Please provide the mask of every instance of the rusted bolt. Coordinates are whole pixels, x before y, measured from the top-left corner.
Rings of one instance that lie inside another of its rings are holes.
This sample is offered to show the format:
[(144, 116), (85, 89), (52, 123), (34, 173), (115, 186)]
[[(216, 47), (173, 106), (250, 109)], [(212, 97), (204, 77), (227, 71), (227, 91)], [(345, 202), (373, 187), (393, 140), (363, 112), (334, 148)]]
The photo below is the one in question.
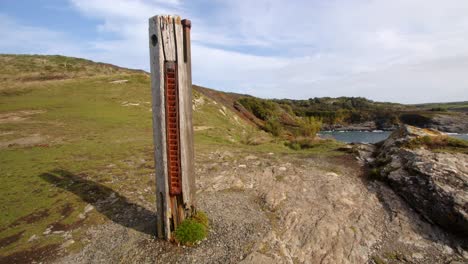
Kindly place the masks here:
[(190, 29), (191, 29), (191, 21), (187, 19), (184, 19), (181, 21), (184, 28), (186, 27)]

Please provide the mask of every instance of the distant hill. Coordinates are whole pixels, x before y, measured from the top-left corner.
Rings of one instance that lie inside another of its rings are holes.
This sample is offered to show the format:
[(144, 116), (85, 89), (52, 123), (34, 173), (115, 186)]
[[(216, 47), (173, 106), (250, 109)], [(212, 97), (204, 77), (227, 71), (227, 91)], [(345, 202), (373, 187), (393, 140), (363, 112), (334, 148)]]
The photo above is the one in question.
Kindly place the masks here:
[(464, 112), (468, 112), (468, 101), (460, 101), (462, 102), (458, 102), (438, 103), (432, 103), (418, 104), (414, 105), (415, 107), (426, 110), (431, 111), (451, 111)]
[(102, 75), (106, 75), (138, 72), (142, 73), (145, 71), (128, 69), (105, 63), (100, 63), (89, 60), (58, 55), (22, 55), (0, 54), (0, 79), (2, 82), (21, 81), (34, 81), (49, 80), (66, 79), (82, 77), (88, 77)]
[(312, 98), (305, 100), (279, 99), (262, 99), (248, 95), (223, 92), (194, 85), (195, 90), (235, 111), (244, 119), (269, 132), (268, 124), (277, 123), (283, 128), (287, 135), (293, 136), (302, 119), (312, 117), (322, 122), (322, 129), (329, 130), (392, 130), (402, 123), (422, 127), (434, 128), (445, 132), (468, 133), (468, 113), (467, 102), (441, 103), (412, 105), (384, 102), (377, 102), (360, 97), (343, 97), (333, 98), (329, 97), (317, 98)]
[[(270, 133), (274, 130), (282, 130), (273, 133), (289, 137), (294, 136), (305, 120), (311, 118), (322, 123), (322, 129), (331, 130), (335, 129), (344, 130), (392, 130), (401, 123), (425, 127), (430, 127), (449, 132), (468, 133), (468, 123), (466, 116), (468, 112), (468, 102), (434, 103), (411, 105), (383, 102), (377, 102), (360, 97), (340, 97), (336, 98), (326, 97), (301, 100), (281, 99), (261, 99), (249, 95), (225, 92), (194, 85), (194, 91), (220, 104), (239, 116), (243, 120)], [(84, 59), (55, 55), (11, 55), (5, 54), (0, 56), (0, 79), (2, 83), (0, 94), (17, 93), (24, 88), (21, 84), (39, 81), (62, 80), (91, 77), (140, 74), (148, 76), (148, 73), (141, 70), (134, 70), (103, 63), (99, 63)]]

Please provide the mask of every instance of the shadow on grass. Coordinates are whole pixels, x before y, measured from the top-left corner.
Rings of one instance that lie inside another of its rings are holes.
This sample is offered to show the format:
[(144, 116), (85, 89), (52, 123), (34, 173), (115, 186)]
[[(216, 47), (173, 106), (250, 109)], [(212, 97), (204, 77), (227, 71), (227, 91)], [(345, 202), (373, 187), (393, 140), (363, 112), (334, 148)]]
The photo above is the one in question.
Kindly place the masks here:
[(85, 179), (66, 170), (57, 169), (52, 171), (39, 175), (40, 178), (58, 187), (73, 193), (78, 196), (84, 201), (92, 205), (101, 213), (114, 222), (123, 226), (151, 235), (155, 235), (156, 231), (155, 213), (152, 212), (143, 207), (131, 202), (126, 198), (108, 187), (96, 182)]

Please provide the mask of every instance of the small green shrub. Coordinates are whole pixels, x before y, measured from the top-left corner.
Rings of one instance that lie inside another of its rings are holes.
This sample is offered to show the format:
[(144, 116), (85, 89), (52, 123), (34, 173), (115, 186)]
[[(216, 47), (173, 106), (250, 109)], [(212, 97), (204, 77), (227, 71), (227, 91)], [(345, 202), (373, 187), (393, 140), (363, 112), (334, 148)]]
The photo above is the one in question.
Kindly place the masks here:
[(264, 127), (264, 130), (271, 133), (273, 136), (277, 136), (276, 137), (281, 135), (283, 128), (280, 122), (276, 119), (269, 119), (266, 123)]
[(276, 116), (277, 108), (279, 107), (278, 104), (271, 101), (252, 97), (245, 97), (238, 100), (239, 103), (252, 113), (258, 118), (265, 121), (275, 116)]
[(280, 107), (286, 112), (291, 115), (295, 115), (291, 106), (292, 105), (286, 104), (280, 104)]
[(246, 130), (244, 134), (243, 132), (240, 142), (246, 145), (257, 145), (261, 144), (261, 140), (256, 131), (254, 127), (249, 126)]
[(201, 211), (197, 211), (192, 217), (193, 220), (201, 224), (207, 228), (208, 230), (209, 226), (209, 221), (208, 217), (205, 213)]
[(287, 146), (294, 150), (301, 150), (301, 145), (299, 143), (295, 142), (290, 142), (286, 143)]
[(300, 122), (299, 121), (300, 132), (302, 136), (307, 137), (315, 137), (318, 131), (319, 132), (320, 131), (322, 124), (322, 122), (318, 119), (311, 116), (312, 117), (306, 117), (302, 118)]
[(177, 242), (184, 245), (191, 246), (195, 243), (204, 239), (207, 235), (209, 227), (209, 220), (206, 214), (201, 211), (197, 211), (193, 216), (185, 220), (176, 228), (175, 233), (175, 238)]
[(286, 143), (286, 147), (287, 146), (294, 150), (308, 149), (313, 148), (317, 146), (317, 141), (312, 138), (306, 137), (299, 137), (295, 138)]
[(192, 219), (186, 219), (179, 225), (175, 231), (175, 238), (177, 242), (181, 244), (190, 246), (197, 242), (202, 240), (206, 237), (207, 233), (207, 228), (202, 224)]

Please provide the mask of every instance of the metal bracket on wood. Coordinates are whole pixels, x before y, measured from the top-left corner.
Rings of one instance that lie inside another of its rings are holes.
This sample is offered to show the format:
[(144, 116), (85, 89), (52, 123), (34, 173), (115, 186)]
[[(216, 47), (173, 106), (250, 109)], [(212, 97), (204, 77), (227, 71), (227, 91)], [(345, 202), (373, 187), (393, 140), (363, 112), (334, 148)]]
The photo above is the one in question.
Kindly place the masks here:
[(153, 104), (153, 124), (156, 184), (157, 216), (157, 227), (158, 237), (169, 240), (173, 239), (173, 233), (179, 224), (186, 218), (191, 216), (195, 209), (195, 189), (193, 137), (192, 116), (192, 102), (191, 67), (190, 32), (191, 24), (189, 20), (181, 20), (179, 16), (161, 15), (149, 18), (149, 32), (151, 71), (151, 84)]

